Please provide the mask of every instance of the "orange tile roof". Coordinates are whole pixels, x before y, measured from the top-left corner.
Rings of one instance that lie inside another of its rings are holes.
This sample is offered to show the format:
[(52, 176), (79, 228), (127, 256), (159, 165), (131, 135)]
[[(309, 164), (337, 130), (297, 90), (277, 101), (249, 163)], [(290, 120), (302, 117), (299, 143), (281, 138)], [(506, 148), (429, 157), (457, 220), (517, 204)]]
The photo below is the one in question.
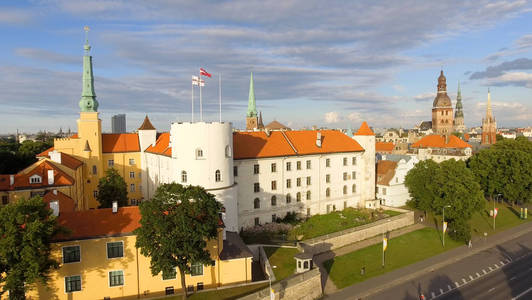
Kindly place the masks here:
[(139, 130), (155, 130), (155, 128), (150, 121), (147, 115), (146, 115), (144, 120), (142, 124), (138, 129)]
[(382, 160), (377, 163), (376, 170), (377, 180), (377, 184), (385, 185), (389, 185), (390, 180), (392, 179), (395, 174), (395, 170), (397, 166), (397, 162), (394, 161)]
[(373, 131), (370, 128), (367, 123), (367, 122), (364, 121), (361, 125), (357, 132), (353, 135), (375, 135)]
[(58, 201), (59, 203), (59, 212), (60, 214), (66, 212), (74, 212), (75, 210), (75, 203), (73, 199), (63, 193), (57, 190), (55, 195), (53, 191), (48, 191), (43, 197), (43, 201), (47, 203), (48, 204), (48, 208), (50, 208), (50, 202), (54, 201)]
[(112, 236), (117, 236), (131, 234), (134, 230), (140, 226), (141, 215), (138, 206), (131, 206), (129, 207), (120, 207), (116, 213), (112, 213), (112, 208), (98, 209), (60, 213), (58, 220), (59, 224), (71, 230), (70, 234), (58, 236), (57, 240), (71, 240)]
[(53, 151), (54, 149), (53, 145), (52, 147), (51, 147), (40, 153), (35, 156), (37, 157), (49, 157), (49, 152)]
[(122, 133), (120, 134), (102, 134), (102, 153), (128, 152), (139, 152), (140, 150), (139, 138), (137, 133)]
[(169, 156), (172, 154), (171, 149), (169, 146), (169, 140), (170, 136), (169, 132), (160, 133), (155, 144), (155, 146), (150, 145), (145, 151), (145, 152), (164, 155)]
[[(60, 186), (68, 186), (74, 184), (74, 179), (48, 161), (44, 160), (42, 163), (38, 163), (27, 173), (20, 172), (14, 175), (14, 184), (10, 186), (10, 175), (0, 175), (0, 190), (11, 190), (30, 189)], [(48, 183), (48, 170), (54, 170), (54, 183), (50, 185)], [(30, 177), (37, 174), (37, 175), (41, 176), (41, 183), (30, 183)]]
[(457, 137), (453, 135), (449, 135), (449, 141), (446, 143), (445, 137), (441, 135), (429, 135), (424, 137), (415, 143), (410, 147), (415, 148), (472, 148), (472, 146), (466, 142)]
[[(336, 130), (321, 130), (319, 131), (314, 130), (310, 131), (290, 131), (284, 132), (289, 139), (299, 155), (304, 155), (322, 153), (334, 153), (349, 152), (364, 151), (364, 150), (357, 141), (341, 132)], [(316, 144), (317, 132), (321, 133), (322, 144), (319, 148)]]
[(467, 133), (464, 134), (464, 139), (467, 141), (469, 141), (470, 137), (471, 136)]
[(78, 168), (83, 165), (83, 162), (79, 160), (68, 154), (64, 153), (61, 152), (61, 164), (66, 166), (74, 170)]
[(390, 152), (394, 150), (395, 146), (393, 142), (376, 142), (376, 152)]
[(282, 132), (278, 131), (272, 131), (268, 137), (264, 131), (259, 131), (255, 132), (234, 132), (233, 137), (234, 158), (238, 159), (281, 156), (296, 155), (296, 153), (284, 136)]

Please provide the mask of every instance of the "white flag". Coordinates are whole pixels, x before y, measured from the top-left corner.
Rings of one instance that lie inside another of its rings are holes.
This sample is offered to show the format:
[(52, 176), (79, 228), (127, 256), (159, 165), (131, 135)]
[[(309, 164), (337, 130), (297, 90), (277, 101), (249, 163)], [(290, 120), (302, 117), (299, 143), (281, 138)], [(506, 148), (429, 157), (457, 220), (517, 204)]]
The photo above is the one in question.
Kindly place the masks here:
[(203, 87), (205, 85), (205, 81), (203, 80), (199, 80), (201, 79), (197, 76), (192, 76), (192, 85), (199, 86)]

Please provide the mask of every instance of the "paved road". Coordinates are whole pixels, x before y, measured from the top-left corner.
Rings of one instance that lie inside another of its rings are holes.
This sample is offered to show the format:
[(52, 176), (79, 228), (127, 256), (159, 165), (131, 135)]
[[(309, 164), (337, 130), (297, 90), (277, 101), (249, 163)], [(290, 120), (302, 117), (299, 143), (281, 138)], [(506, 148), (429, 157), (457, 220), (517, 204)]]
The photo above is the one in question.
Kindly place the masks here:
[(522, 236), (497, 246), (485, 250), (437, 270), (433, 270), (399, 285), (389, 288), (364, 299), (419, 299), (420, 292), (424, 294), (427, 300), (432, 299), (444, 300), (451, 299), (532, 299), (532, 234), (526, 234)]

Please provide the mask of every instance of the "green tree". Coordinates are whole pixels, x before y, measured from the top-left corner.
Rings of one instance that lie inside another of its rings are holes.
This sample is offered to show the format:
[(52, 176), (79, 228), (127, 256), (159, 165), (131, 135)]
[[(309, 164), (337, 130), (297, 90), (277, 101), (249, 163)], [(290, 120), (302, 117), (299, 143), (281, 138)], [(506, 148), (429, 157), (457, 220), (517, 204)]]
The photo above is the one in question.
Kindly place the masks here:
[(134, 231), (137, 236), (136, 246), (144, 256), (152, 258), (150, 267), (153, 277), (159, 273), (168, 274), (175, 272), (175, 267), (179, 268), (182, 286), (186, 299), (187, 295), (185, 279), (185, 274), (191, 274), (191, 265), (196, 262), (205, 265), (214, 265), (210, 252), (206, 249), (207, 241), (217, 238), (221, 208), (221, 204), (217, 202), (214, 196), (198, 186), (185, 186), (175, 183), (161, 185), (157, 190), (153, 198), (149, 201), (145, 201), (140, 204), (141, 220), (141, 226)]
[(9, 290), (9, 299), (25, 299), (25, 293), (39, 281), (46, 286), (50, 270), (59, 267), (58, 262), (50, 258), (50, 243), (56, 234), (62, 232), (61, 228), (57, 225), (56, 218), (47, 207), (40, 197), (34, 197), (28, 200), (23, 199), (0, 208), (0, 275), (0, 284), (2, 288), (0, 295)]
[(504, 137), (500, 134), (496, 134), (496, 142), (498, 142), (504, 140)]
[(117, 201), (120, 207), (128, 205), (127, 190), (127, 186), (122, 176), (118, 173), (116, 169), (111, 168), (106, 171), (105, 177), (100, 178), (98, 185), (97, 201), (98, 201), (100, 205), (99, 208), (108, 208), (112, 207), (112, 202)]
[(405, 178), (405, 184), (409, 190), (411, 199), (408, 203), (409, 206), (420, 209), (424, 211), (432, 211), (433, 203), (438, 199), (439, 195), (438, 186), (435, 182), (439, 181), (438, 176), (440, 176), (438, 164), (432, 160), (424, 160), (416, 164), (407, 174)]

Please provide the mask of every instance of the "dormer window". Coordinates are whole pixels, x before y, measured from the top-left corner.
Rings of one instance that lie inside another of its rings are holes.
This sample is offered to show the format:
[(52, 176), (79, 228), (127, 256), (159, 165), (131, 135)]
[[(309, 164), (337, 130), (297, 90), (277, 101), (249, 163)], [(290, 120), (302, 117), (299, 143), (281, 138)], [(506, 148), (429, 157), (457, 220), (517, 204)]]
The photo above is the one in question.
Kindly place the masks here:
[(30, 182), (30, 184), (35, 184), (42, 183), (42, 177), (38, 175), (34, 175), (29, 178)]
[(203, 157), (203, 150), (201, 149), (196, 149), (196, 159), (202, 159)]

